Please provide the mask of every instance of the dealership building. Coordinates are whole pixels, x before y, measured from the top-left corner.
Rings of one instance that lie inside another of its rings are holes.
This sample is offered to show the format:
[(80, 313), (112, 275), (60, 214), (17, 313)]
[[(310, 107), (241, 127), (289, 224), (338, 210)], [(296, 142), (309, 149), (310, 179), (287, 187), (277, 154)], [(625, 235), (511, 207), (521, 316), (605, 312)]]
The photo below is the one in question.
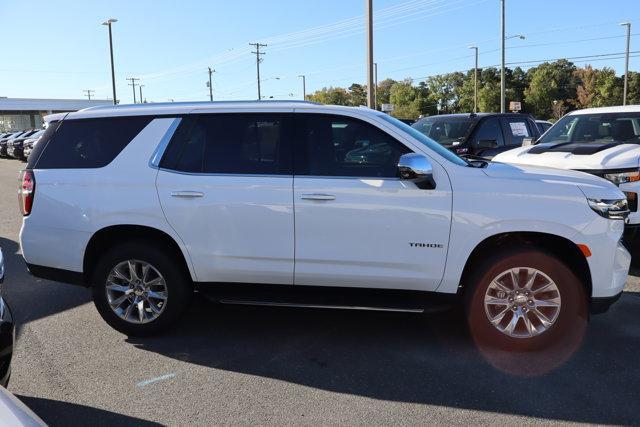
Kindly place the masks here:
[(75, 111), (90, 107), (113, 104), (111, 100), (87, 99), (46, 99), (14, 98), (0, 97), (0, 132), (9, 132), (30, 129), (41, 128), (43, 123), (43, 117), (49, 114), (55, 113)]

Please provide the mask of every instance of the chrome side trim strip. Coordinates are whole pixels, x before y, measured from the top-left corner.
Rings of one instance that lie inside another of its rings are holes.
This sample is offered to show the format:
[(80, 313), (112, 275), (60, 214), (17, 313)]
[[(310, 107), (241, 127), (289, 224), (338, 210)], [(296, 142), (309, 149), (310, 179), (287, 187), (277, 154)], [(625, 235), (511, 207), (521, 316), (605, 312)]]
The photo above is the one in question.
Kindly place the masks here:
[(311, 304), (262, 301), (241, 300), (225, 299), (218, 301), (223, 304), (236, 305), (264, 306), (279, 307), (307, 308), (318, 309), (327, 309), (350, 310), (368, 311), (391, 312), (416, 313), (423, 313), (424, 309), (399, 308), (381, 307), (354, 306), (332, 305)]

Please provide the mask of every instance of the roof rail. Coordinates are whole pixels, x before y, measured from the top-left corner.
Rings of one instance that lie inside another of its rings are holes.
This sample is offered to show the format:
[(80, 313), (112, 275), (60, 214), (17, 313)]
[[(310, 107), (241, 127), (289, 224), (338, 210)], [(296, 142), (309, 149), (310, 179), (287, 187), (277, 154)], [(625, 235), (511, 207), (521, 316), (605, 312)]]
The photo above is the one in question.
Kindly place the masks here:
[(212, 105), (237, 104), (264, 103), (300, 104), (313, 105), (321, 105), (320, 103), (311, 101), (301, 100), (260, 100), (262, 101), (254, 100), (231, 100), (227, 101), (205, 101), (167, 102), (136, 104), (103, 105), (88, 107), (79, 111), (92, 111), (99, 110), (122, 107), (131, 108), (146, 108), (168, 106), (178, 107), (183, 106), (197, 105), (201, 106)]

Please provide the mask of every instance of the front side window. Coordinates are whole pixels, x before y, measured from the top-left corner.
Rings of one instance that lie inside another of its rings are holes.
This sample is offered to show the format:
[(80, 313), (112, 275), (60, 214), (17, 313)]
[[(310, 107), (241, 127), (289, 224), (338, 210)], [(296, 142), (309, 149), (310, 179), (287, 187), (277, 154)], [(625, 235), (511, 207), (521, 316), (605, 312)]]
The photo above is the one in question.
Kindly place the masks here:
[(640, 113), (630, 113), (581, 114), (565, 116), (552, 127), (539, 141), (539, 143), (563, 143), (567, 142), (586, 143), (610, 143), (614, 142), (627, 143), (640, 143)]
[(341, 116), (314, 114), (298, 114), (296, 120), (296, 156), (295, 173), (301, 175), (321, 176), (393, 178), (398, 176), (398, 161), (401, 155), (410, 152), (408, 148), (375, 126), (357, 119)]
[(418, 130), (426, 136), (447, 147), (452, 147), (460, 144), (465, 141), (472, 127), (474, 120), (468, 116), (431, 116), (422, 119), (412, 125), (413, 128)]
[(91, 168), (99, 168), (107, 165), (152, 121), (154, 117), (115, 117), (110, 118), (71, 120), (64, 120), (56, 126), (50, 126), (44, 136), (51, 136), (46, 144), (41, 144), (43, 151), (34, 167), (42, 169)]
[(164, 168), (183, 172), (198, 173), (242, 174), (291, 174), (292, 153), (287, 141), (288, 117), (277, 114), (206, 114), (187, 117), (182, 120), (174, 135), (159, 165)]
[(498, 146), (505, 146), (504, 141), (500, 124), (498, 118), (492, 117), (494, 118), (488, 118), (481, 122), (479, 127), (475, 134), (474, 139), (476, 144), (482, 141), (490, 141), (494, 142)]

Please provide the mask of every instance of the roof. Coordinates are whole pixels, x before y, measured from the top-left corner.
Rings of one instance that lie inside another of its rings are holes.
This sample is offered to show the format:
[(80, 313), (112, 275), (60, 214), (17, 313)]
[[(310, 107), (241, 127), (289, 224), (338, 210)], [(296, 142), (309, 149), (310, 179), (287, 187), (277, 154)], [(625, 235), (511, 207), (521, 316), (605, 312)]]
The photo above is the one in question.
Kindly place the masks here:
[(188, 114), (194, 112), (198, 112), (222, 110), (236, 110), (240, 112), (245, 110), (254, 111), (266, 110), (277, 111), (296, 109), (311, 109), (337, 111), (369, 110), (367, 108), (325, 105), (307, 101), (223, 101), (219, 102), (178, 102), (141, 104), (93, 107), (69, 114), (66, 119), (94, 118), (119, 116), (172, 115)]
[(112, 104), (112, 100), (86, 99), (44, 99), (22, 98), (14, 98), (0, 97), (0, 111), (75, 111), (86, 108)]
[(508, 113), (496, 113), (480, 112), (478, 113), (463, 113), (445, 114), (435, 115), (423, 117), (424, 118), (428, 118), (432, 119), (441, 118), (445, 119), (448, 118), (471, 118), (469, 119), (491, 116), (526, 116), (528, 114), (507, 112)]
[(573, 112), (568, 113), (569, 115), (592, 114), (612, 113), (629, 112), (640, 112), (640, 105), (627, 105), (625, 106), (618, 106), (606, 107), (590, 108), (572, 111)]

